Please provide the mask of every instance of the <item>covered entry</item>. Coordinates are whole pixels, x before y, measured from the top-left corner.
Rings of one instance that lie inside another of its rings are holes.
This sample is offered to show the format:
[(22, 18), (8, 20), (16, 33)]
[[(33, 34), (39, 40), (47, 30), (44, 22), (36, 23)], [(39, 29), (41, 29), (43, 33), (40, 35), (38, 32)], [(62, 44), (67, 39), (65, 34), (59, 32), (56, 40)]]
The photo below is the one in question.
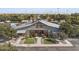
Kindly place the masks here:
[(35, 36), (45, 36), (43, 35), (48, 36), (48, 30), (41, 28), (37, 28), (29, 30), (30, 35)]
[(44, 36), (44, 35), (48, 37), (48, 36), (52, 36), (54, 32), (55, 33), (58, 33), (59, 31), (59, 27), (60, 25), (53, 23), (51, 23), (47, 21), (43, 20), (39, 20), (39, 21), (32, 22), (20, 24), (20, 25), (12, 27), (13, 28), (17, 31), (17, 34), (22, 34), (24, 37), (24, 35), (33, 36)]

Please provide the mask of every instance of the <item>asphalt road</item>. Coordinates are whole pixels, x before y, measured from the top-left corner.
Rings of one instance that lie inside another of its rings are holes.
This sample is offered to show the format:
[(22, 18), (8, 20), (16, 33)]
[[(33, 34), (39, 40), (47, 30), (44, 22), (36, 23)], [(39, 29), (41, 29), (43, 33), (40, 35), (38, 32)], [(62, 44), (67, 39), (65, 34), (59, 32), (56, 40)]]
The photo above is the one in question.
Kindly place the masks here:
[(71, 39), (69, 40), (73, 45), (73, 47), (33, 47), (29, 48), (28, 46), (28, 48), (24, 47), (17, 47), (17, 50), (20, 51), (79, 51), (79, 39)]

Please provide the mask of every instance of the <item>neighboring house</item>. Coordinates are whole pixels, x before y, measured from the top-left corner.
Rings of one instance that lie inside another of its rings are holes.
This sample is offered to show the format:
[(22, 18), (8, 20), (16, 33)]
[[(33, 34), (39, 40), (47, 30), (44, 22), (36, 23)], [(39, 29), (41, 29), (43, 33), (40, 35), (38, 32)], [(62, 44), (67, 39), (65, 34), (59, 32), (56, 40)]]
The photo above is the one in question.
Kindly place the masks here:
[(7, 23), (11, 23), (11, 21), (7, 20), (8, 21), (4, 21)]
[(29, 22), (27, 21), (29, 20), (23, 20), (20, 22), (25, 23)]
[(17, 34), (22, 34), (33, 35), (37, 34), (38, 36), (47, 35), (52, 35), (54, 33), (58, 33), (59, 31), (59, 29), (60, 25), (53, 23), (43, 20), (37, 20), (37, 21), (25, 23), (21, 24), (17, 26), (15, 26), (15, 25), (11, 27), (16, 30), (17, 30)]

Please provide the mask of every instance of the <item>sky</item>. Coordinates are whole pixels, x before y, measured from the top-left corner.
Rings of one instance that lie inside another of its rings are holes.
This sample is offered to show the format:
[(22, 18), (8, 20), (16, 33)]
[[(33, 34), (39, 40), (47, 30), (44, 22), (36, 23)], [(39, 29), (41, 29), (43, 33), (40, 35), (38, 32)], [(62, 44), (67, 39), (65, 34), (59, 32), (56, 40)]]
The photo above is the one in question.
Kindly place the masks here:
[(33, 14), (31, 13), (36, 14), (47, 14), (60, 13), (79, 13), (79, 8), (0, 8), (0, 13), (24, 13)]

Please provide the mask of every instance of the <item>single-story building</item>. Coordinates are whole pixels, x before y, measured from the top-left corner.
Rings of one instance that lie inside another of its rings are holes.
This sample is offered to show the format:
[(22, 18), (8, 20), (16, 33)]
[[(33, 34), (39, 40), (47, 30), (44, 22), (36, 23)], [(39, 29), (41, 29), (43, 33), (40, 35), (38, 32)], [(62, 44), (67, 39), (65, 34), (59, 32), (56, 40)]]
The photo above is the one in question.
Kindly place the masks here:
[(48, 36), (46, 35), (51, 35), (55, 33), (58, 33), (59, 31), (59, 29), (60, 25), (53, 23), (43, 20), (37, 20), (37, 21), (25, 23), (23, 23), (19, 25), (15, 25), (11, 26), (13, 29), (17, 30), (17, 34), (19, 34), (24, 35), (22, 34), (26, 35), (24, 34), (28, 35), (32, 35), (35, 36), (36, 35), (40, 36), (44, 35)]

